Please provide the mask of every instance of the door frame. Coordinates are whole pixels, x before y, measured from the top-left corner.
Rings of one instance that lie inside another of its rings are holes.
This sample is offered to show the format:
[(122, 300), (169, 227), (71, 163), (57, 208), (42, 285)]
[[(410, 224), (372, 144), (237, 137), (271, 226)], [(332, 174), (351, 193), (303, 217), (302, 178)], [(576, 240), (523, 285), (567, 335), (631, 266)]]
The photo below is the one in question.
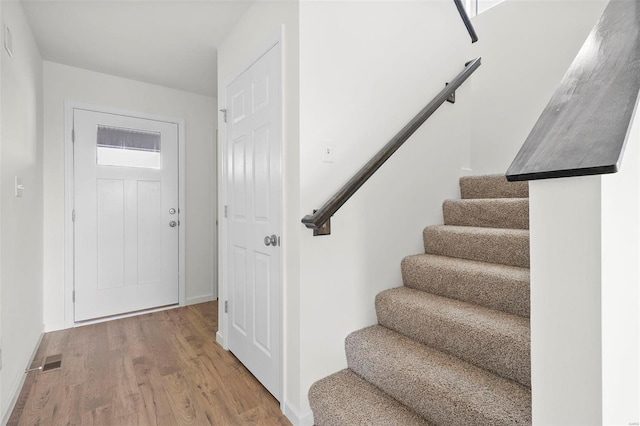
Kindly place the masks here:
[[(75, 183), (72, 132), (74, 125), (74, 110), (86, 110), (101, 113), (119, 115), (142, 119), (158, 121), (176, 124), (178, 128), (178, 202), (180, 224), (179, 229), (179, 255), (178, 264), (179, 280), (178, 284), (179, 298), (178, 306), (185, 306), (186, 299), (185, 254), (186, 233), (185, 174), (185, 120), (181, 119), (103, 106), (72, 101), (64, 101), (64, 121), (65, 183), (64, 244), (64, 327), (68, 328), (132, 316), (141, 314), (139, 312), (116, 315), (105, 318), (76, 323), (74, 319), (74, 303), (73, 296), (75, 271), (74, 270), (74, 229), (72, 215), (75, 199)], [(144, 312), (150, 312), (174, 308), (172, 307), (146, 309)]]
[[(286, 395), (286, 372), (284, 367), (286, 360), (286, 305), (286, 248), (287, 244), (286, 223), (286, 194), (285, 190), (286, 174), (285, 154), (286, 138), (285, 116), (286, 102), (285, 79), (286, 72), (285, 67), (286, 52), (284, 42), (284, 24), (279, 29), (264, 39), (252, 53), (246, 56), (224, 82), (225, 93), (223, 98), (219, 98), (218, 106), (220, 111), (226, 116), (228, 101), (227, 87), (249, 69), (275, 46), (280, 45), (281, 78), (281, 126), (282, 132), (280, 145), (281, 167), (281, 214), (280, 218), (281, 234), (280, 285), (281, 310), (280, 315), (280, 330), (281, 334), (280, 351), (280, 377), (282, 394), (280, 404), (284, 411)], [(219, 127), (218, 166), (218, 216), (223, 220), (219, 226), (218, 245), (218, 271), (219, 328), (216, 334), (216, 340), (225, 350), (229, 350), (228, 344), (229, 324), (228, 313), (224, 313), (224, 304), (228, 299), (228, 261), (227, 250), (229, 239), (229, 230), (228, 223), (225, 213), (225, 208), (228, 204), (228, 186), (227, 171), (228, 139), (227, 124), (225, 119)]]

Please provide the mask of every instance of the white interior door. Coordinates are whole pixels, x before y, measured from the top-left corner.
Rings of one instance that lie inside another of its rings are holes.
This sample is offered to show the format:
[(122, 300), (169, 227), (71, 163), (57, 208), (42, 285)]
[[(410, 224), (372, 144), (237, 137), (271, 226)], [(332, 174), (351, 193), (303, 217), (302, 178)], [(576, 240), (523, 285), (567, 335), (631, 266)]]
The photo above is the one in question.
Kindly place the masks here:
[(227, 145), (228, 243), (228, 347), (265, 387), (280, 401), (282, 393), (281, 371), (281, 256), (280, 237), (282, 209), (282, 179), (281, 152), (282, 146), (281, 55), (279, 43), (227, 87), (228, 110)]
[(179, 303), (178, 129), (178, 124), (74, 108), (74, 289), (75, 293), (74, 320), (81, 321)]

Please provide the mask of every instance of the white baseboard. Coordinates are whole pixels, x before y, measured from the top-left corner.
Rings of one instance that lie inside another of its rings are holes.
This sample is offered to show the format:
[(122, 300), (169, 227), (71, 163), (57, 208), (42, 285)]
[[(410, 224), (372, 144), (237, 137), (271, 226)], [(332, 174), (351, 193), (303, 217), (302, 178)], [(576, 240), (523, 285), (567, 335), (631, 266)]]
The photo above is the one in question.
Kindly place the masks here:
[(61, 330), (66, 329), (64, 322), (56, 322), (58, 323), (45, 324), (44, 329), (44, 333), (48, 332), (57, 331)]
[(224, 337), (219, 330), (218, 332), (217, 330), (216, 335), (216, 342), (222, 346), (224, 349)]
[(294, 426), (313, 426), (314, 424), (313, 414), (311, 410), (308, 410), (302, 413), (301, 413), (295, 408), (287, 401), (285, 401), (284, 406), (284, 414), (293, 425)]
[(206, 295), (187, 298), (186, 301), (186, 305), (191, 305), (196, 304), (203, 303), (215, 300), (213, 294), (210, 294)]
[[(2, 425), (6, 425), (8, 422), (15, 405), (17, 401), (27, 376), (26, 370), (29, 369), (33, 361), (42, 341), (45, 332), (41, 332), (39, 337), (34, 347), (26, 365), (25, 364), (24, 372), (22, 372), (20, 379), (15, 382), (14, 385), (10, 391), (11, 398), (6, 411), (2, 415)], [(44, 330), (44, 324), (43, 327)]]

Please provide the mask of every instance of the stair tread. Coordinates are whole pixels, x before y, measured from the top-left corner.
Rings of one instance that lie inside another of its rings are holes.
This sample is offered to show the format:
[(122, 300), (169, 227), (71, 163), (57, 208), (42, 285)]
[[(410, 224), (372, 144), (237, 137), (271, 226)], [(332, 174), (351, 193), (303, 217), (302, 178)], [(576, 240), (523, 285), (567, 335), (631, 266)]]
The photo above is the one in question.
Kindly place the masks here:
[(473, 303), (525, 317), (529, 317), (529, 280), (530, 270), (526, 268), (430, 254), (420, 254), (404, 257), (401, 267), (404, 285), (408, 287), (442, 296)]
[(309, 392), (309, 399), (314, 415), (314, 422), (316, 426), (335, 425), (362, 425), (381, 426), (404, 425), (411, 426), (415, 425), (428, 426), (428, 422), (422, 417), (348, 369), (345, 369), (320, 380), (313, 384)]
[(316, 382), (308, 393), (316, 425), (370, 424), (375, 425), (417, 424), (476, 425), (531, 425), (529, 286), (529, 182), (508, 182), (503, 174), (465, 177), (460, 179), (461, 200), (448, 200), (443, 203), (444, 225), (426, 227), (423, 232), (424, 254), (408, 256), (402, 260), (402, 275), (405, 286), (384, 291), (376, 296), (376, 313), (380, 324), (351, 333), (345, 340), (348, 369)]
[(529, 229), (529, 202), (528, 198), (488, 198), (484, 199), (474, 199), (446, 200), (443, 204), (444, 225), (472, 226), (477, 227), (507, 228), (514, 229)]
[(529, 268), (529, 230), (445, 225), (426, 226), (423, 233), (425, 253), (495, 263)]
[(376, 298), (376, 310), (380, 324), (405, 336), (438, 350), (461, 358), (477, 366), (518, 382), (526, 386), (530, 386), (530, 341), (529, 320), (522, 317), (494, 310), (474, 304), (447, 298), (405, 287), (400, 287), (380, 292)]
[(495, 175), (473, 176), (469, 176), (461, 177), (459, 181), (461, 194), (461, 198), (465, 199), (474, 198), (527, 198), (529, 193), (528, 188), (528, 182), (508, 182), (504, 174), (493, 174)]
[(351, 370), (433, 423), (453, 425), (484, 424), (500, 425), (531, 424), (531, 393), (529, 389), (513, 381), (503, 378), (455, 357), (421, 344), (384, 327), (377, 325), (350, 334), (346, 340), (347, 361)]

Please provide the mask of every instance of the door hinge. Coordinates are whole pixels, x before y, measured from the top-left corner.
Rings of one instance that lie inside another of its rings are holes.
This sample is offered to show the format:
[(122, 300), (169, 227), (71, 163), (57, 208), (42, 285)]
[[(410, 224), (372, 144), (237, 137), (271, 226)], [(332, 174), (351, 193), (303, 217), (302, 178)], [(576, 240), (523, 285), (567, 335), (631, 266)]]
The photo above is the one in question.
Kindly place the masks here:
[(223, 122), (226, 123), (227, 121), (227, 109), (220, 109), (220, 112), (224, 113), (223, 114)]
[(75, 290), (73, 290), (72, 293), (72, 300), (75, 304)]
[(224, 304), (224, 313), (228, 313), (228, 301), (225, 301)]
[(72, 143), (75, 143), (75, 129), (72, 129)]
[(228, 216), (228, 205), (225, 205), (224, 208), (224, 217), (227, 218)]
[(72, 210), (72, 222), (75, 222), (76, 214), (75, 210)]

